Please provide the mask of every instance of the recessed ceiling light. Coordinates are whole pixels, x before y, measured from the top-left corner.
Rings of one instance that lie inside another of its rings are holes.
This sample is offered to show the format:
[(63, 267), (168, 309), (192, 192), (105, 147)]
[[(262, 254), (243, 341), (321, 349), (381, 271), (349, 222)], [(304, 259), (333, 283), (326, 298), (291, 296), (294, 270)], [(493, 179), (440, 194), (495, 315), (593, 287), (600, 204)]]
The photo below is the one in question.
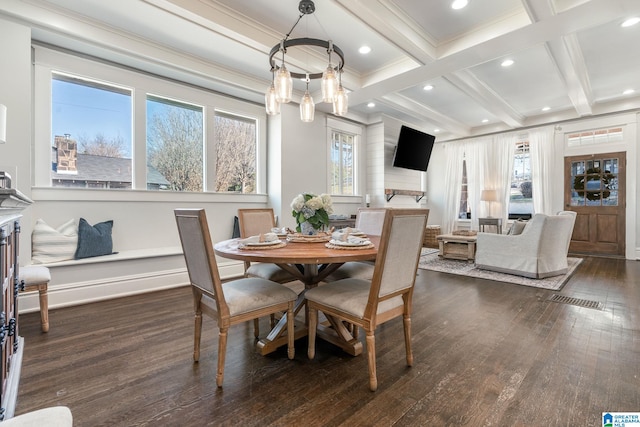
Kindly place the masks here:
[(623, 92), (623, 95), (629, 95), (635, 92), (635, 90), (633, 89), (628, 89)]
[(632, 26), (640, 22), (640, 18), (638, 17), (633, 17), (624, 21), (621, 25), (623, 27), (627, 27)]
[(359, 53), (362, 54), (367, 54), (371, 52), (371, 48), (368, 46), (364, 45), (359, 48)]
[(435, 130), (434, 128), (434, 133), (439, 133), (440, 131), (440, 129), (436, 128)]
[(451, 4), (451, 8), (456, 10), (461, 9), (467, 6), (468, 4), (468, 0), (454, 0)]
[(369, 102), (367, 105), (367, 107), (371, 108), (375, 107), (376, 104), (373, 102)]
[(429, 91), (435, 88), (434, 87), (434, 86), (430, 84), (428, 84), (423, 87), (423, 88), (425, 91)]
[(550, 109), (550, 107), (546, 106), (542, 108), (542, 111), (549, 111)]
[(504, 60), (501, 64), (502, 67), (508, 67), (514, 64), (514, 61), (510, 59), (506, 59), (508, 60)]
[(485, 118), (486, 119), (482, 119), (482, 123), (487, 123), (489, 120)]

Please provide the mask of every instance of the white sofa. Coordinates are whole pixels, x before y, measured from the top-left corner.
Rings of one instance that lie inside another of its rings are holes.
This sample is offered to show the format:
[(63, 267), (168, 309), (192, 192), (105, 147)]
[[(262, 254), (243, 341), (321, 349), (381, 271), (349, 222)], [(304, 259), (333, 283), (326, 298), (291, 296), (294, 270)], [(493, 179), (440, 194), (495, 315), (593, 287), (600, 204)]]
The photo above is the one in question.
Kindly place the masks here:
[(478, 268), (534, 278), (541, 278), (564, 274), (568, 271), (567, 255), (575, 221), (576, 213), (569, 211), (562, 211), (555, 215), (535, 214), (524, 228), (521, 234), (513, 235), (503, 235), (488, 233), (478, 233), (475, 263)]

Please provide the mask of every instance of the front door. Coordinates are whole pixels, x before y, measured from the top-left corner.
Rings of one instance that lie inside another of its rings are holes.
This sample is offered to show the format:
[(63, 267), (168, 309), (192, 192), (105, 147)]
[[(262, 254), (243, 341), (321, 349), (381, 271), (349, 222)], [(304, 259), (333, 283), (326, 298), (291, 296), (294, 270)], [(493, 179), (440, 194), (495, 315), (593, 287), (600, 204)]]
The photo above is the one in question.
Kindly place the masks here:
[(576, 212), (577, 216), (569, 250), (572, 253), (606, 256), (625, 256), (625, 177), (626, 153), (622, 152), (612, 153), (565, 157), (565, 209)]

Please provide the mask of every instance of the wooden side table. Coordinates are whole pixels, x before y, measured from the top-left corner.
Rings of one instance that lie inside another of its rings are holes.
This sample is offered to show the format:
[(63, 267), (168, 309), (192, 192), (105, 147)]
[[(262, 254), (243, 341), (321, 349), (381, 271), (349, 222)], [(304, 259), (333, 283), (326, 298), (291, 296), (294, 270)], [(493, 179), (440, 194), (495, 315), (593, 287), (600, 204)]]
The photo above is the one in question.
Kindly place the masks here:
[(479, 226), (480, 231), (484, 232), (485, 230), (485, 226), (495, 226), (497, 231), (497, 234), (502, 234), (502, 218), (478, 218)]
[(464, 260), (473, 261), (475, 258), (477, 235), (460, 235), (446, 234), (437, 236), (439, 247), (439, 256), (443, 258), (459, 259)]

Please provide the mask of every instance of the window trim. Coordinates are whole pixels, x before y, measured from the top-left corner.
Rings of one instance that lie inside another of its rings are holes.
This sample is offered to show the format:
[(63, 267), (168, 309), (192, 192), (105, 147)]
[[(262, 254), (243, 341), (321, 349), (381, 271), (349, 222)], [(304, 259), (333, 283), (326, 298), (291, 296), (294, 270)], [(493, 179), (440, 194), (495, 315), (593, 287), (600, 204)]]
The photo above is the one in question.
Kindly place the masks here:
[[(178, 100), (182, 102), (204, 106), (205, 118), (205, 163), (203, 171), (206, 175), (203, 193), (239, 196), (249, 196), (244, 194), (230, 193), (216, 193), (206, 190), (215, 187), (210, 181), (215, 181), (207, 171), (211, 164), (215, 165), (215, 143), (212, 143), (215, 110), (219, 110), (229, 114), (255, 119), (257, 127), (256, 132), (257, 143), (256, 152), (256, 194), (266, 194), (266, 158), (266, 113), (262, 106), (215, 93), (205, 88), (197, 88), (190, 84), (173, 81), (116, 65), (97, 61), (42, 46), (34, 45), (34, 123), (39, 123), (34, 128), (34, 188), (50, 188), (62, 193), (71, 189), (52, 187), (50, 174), (51, 150), (51, 82), (53, 72), (74, 76), (115, 86), (131, 88), (133, 92), (132, 115), (132, 153), (133, 163), (132, 190), (120, 189), (109, 192), (114, 193), (133, 191), (146, 194), (146, 102), (147, 94)], [(180, 192), (169, 192), (175, 198), (186, 193)], [(109, 191), (105, 189), (88, 190), (89, 191)], [(158, 192), (148, 191), (150, 196)]]
[[(330, 117), (326, 117), (326, 126), (327, 132), (326, 136), (327, 146), (327, 171), (331, 170), (332, 133), (334, 132), (349, 134), (354, 137), (354, 151), (353, 155), (354, 163), (354, 193), (351, 195), (330, 195), (335, 198), (348, 198), (357, 197), (364, 200), (364, 196), (361, 192), (364, 187), (361, 184), (361, 170), (365, 170), (360, 165), (361, 158), (362, 138), (363, 130), (362, 126), (357, 125)], [(331, 174), (327, 172), (327, 190), (331, 191)]]

